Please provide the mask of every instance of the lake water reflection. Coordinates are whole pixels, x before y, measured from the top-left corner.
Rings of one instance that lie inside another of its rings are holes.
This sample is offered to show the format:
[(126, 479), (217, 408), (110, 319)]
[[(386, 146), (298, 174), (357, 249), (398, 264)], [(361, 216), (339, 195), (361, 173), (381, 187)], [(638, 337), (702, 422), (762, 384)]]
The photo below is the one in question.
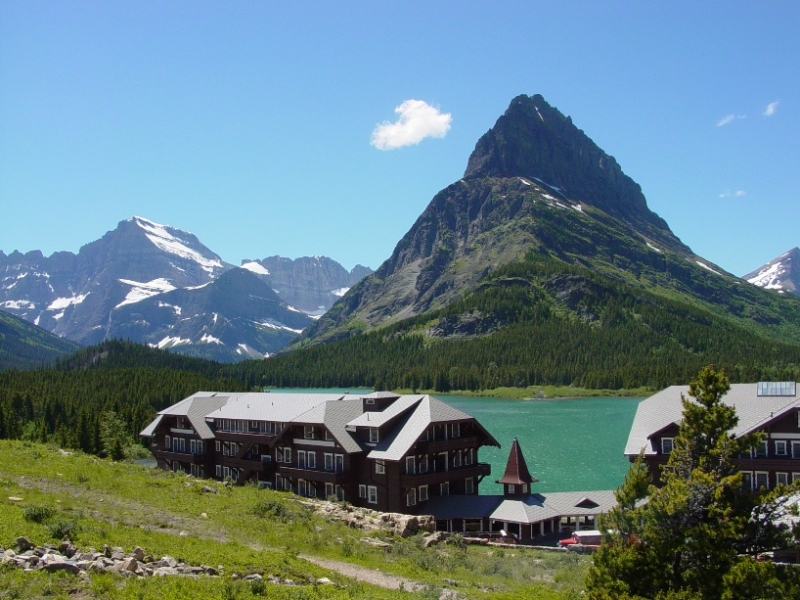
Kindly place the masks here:
[[(494, 482), (503, 474), (512, 439), (517, 437), (522, 448), (529, 470), (540, 481), (533, 486), (534, 491), (559, 491), (615, 489), (623, 480), (629, 464), (623, 452), (636, 409), (642, 398), (587, 398), (532, 400), (520, 400), (440, 395), (440, 399), (477, 418), (501, 445), (501, 449), (482, 447), (479, 458), (481, 462), (490, 462), (493, 473), (480, 484), (480, 494), (502, 493), (502, 487)], [(320, 389), (276, 389), (272, 392), (331, 393), (344, 390)], [(373, 390), (350, 389), (350, 394), (369, 393)]]

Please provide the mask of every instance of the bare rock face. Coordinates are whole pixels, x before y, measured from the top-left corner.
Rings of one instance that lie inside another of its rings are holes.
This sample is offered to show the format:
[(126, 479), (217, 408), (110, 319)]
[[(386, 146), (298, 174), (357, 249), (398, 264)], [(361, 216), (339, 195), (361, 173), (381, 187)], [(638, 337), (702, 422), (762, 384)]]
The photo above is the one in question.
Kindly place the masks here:
[(345, 523), (350, 527), (367, 531), (384, 531), (393, 533), (402, 537), (408, 537), (421, 532), (435, 532), (435, 518), (431, 515), (411, 515), (399, 513), (385, 513), (365, 508), (319, 500), (303, 500), (303, 504), (312, 508), (318, 513), (324, 515), (326, 519), (337, 520)]

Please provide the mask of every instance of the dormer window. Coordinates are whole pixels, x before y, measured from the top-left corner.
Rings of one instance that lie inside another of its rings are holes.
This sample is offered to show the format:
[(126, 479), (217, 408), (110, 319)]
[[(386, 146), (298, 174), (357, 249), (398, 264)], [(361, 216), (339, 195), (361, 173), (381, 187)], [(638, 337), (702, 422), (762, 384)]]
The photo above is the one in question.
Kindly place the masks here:
[(661, 438), (661, 454), (669, 454), (673, 451), (674, 447), (674, 438)]
[(515, 492), (515, 485), (513, 484), (509, 484), (508, 487), (508, 493), (510, 494), (514, 494)]
[(365, 403), (367, 404), (365, 405), (375, 405), (375, 399), (371, 398), (367, 398)]
[(179, 429), (186, 429), (186, 421), (185, 417), (179, 415), (176, 419), (176, 428)]
[(315, 434), (314, 427), (310, 425), (305, 425), (304, 428), (304, 438), (307, 439), (315, 439)]
[(379, 429), (371, 427), (370, 429), (369, 427), (369, 442), (372, 443), (378, 443), (380, 439)]

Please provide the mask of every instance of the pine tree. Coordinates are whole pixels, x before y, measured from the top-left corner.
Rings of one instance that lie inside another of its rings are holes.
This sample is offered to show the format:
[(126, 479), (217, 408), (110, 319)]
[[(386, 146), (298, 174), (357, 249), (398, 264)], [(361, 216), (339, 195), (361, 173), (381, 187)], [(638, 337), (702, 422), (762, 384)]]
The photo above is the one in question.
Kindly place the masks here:
[[(596, 555), (587, 580), (590, 598), (599, 599), (629, 597), (694, 597), (708, 599), (742, 597), (736, 587), (748, 575), (756, 576), (763, 589), (779, 590), (788, 597), (800, 597), (800, 586), (789, 570), (759, 568), (750, 553), (765, 539), (776, 545), (787, 544), (787, 530), (778, 530), (769, 519), (750, 519), (754, 509), (776, 503), (778, 493), (749, 495), (741, 490), (742, 479), (733, 460), (759, 441), (759, 436), (734, 437), (731, 432), (738, 422), (734, 407), (723, 404), (722, 399), (730, 386), (725, 373), (707, 365), (690, 384), (689, 398), (682, 398), (684, 411), (674, 449), (662, 476), (663, 487), (644, 486), (642, 460), (632, 465), (626, 480), (617, 492), (618, 505), (602, 523), (602, 527), (613, 529)], [(770, 535), (763, 534), (762, 529), (770, 529)]]

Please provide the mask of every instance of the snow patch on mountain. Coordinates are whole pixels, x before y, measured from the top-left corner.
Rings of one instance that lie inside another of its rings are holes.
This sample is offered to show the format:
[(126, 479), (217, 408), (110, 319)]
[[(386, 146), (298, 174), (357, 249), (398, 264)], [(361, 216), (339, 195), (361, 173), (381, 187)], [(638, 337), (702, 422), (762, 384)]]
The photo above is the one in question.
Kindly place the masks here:
[[(82, 303), (89, 294), (87, 293), (71, 296), (73, 297), (63, 297), (53, 300), (49, 306), (48, 304), (47, 310), (61, 310), (66, 308), (71, 305), (76, 305)], [(53, 317), (57, 319), (61, 317)]]
[(331, 291), (332, 294), (338, 297), (342, 297), (343, 296), (348, 292), (350, 288), (348, 287), (341, 287), (343, 288), (336, 289)]
[[(782, 279), (788, 270), (785, 265), (780, 262), (775, 262), (759, 272), (753, 277), (746, 280), (749, 282), (765, 289), (776, 289), (781, 290), (783, 286)], [(780, 257), (785, 257), (785, 254)]]
[(256, 322), (256, 324), (262, 327), (278, 330), (287, 331), (294, 333), (299, 335), (303, 330), (294, 329), (274, 320), (269, 319), (261, 322)]
[(143, 283), (125, 279), (118, 279), (121, 283), (132, 286), (132, 289), (129, 291), (124, 300), (115, 306), (115, 309), (128, 304), (133, 304), (156, 295), (176, 289), (176, 287), (168, 280), (164, 278), (160, 278), (147, 282)]
[(182, 307), (162, 302), (158, 302), (158, 307), (166, 308), (170, 308), (174, 310), (175, 314), (180, 317), (182, 311)]
[(264, 267), (260, 263), (253, 261), (242, 263), (241, 268), (248, 270), (256, 274), (263, 275), (268, 275), (271, 273)]
[(30, 301), (26, 300), (9, 300), (2, 303), (2, 306), (7, 309), (19, 310), (26, 309), (34, 309), (36, 308), (34, 303)]
[[(134, 219), (135, 223), (146, 232), (146, 237), (158, 248), (163, 251), (196, 262), (204, 270), (210, 274), (214, 274), (215, 270), (223, 268), (222, 262), (218, 259), (211, 259), (206, 257), (185, 245), (184, 241), (173, 235), (169, 232), (167, 226), (162, 225), (141, 217), (136, 216)], [(174, 231), (178, 231), (171, 228)]]
[(171, 348), (179, 345), (191, 343), (191, 339), (183, 339), (178, 336), (174, 337), (167, 336), (155, 344), (147, 344), (151, 347), (162, 349), (167, 348)]
[(695, 262), (700, 266), (706, 269), (711, 272), (716, 274), (720, 276), (724, 275), (701, 261), (697, 260)]
[(663, 253), (664, 252), (660, 249), (652, 245), (651, 243), (647, 242), (646, 245), (653, 250), (659, 253)]
[(217, 338), (211, 335), (206, 333), (200, 338), (199, 343), (213, 343), (215, 344), (224, 345), (219, 338)]

